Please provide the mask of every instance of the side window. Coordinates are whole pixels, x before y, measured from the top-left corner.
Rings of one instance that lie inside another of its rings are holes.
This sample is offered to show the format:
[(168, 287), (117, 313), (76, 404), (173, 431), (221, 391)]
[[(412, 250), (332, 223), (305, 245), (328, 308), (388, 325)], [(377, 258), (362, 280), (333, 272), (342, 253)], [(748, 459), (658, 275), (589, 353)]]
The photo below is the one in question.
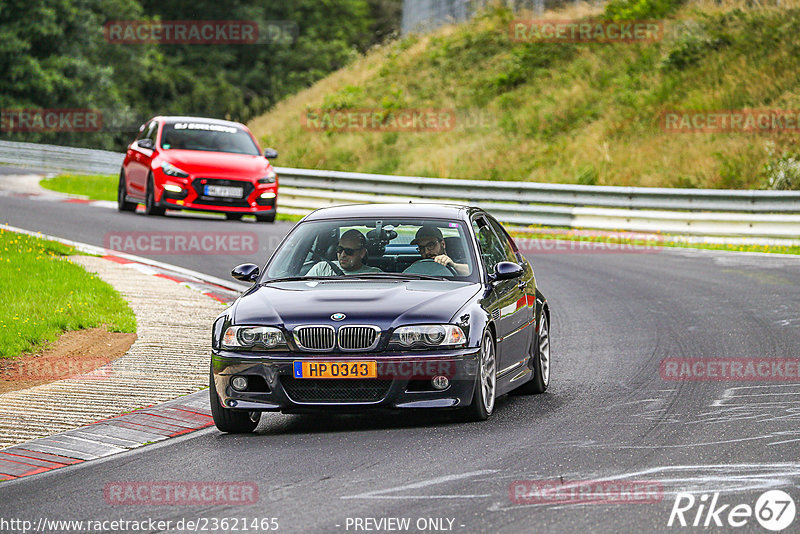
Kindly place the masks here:
[(521, 259), (516, 255), (517, 248), (513, 243), (513, 241), (503, 227), (495, 220), (490, 218), (489, 223), (499, 238), (503, 243), (503, 247), (505, 251), (505, 261), (509, 261), (519, 263)]
[(494, 266), (499, 262), (507, 260), (507, 253), (504, 245), (496, 235), (486, 220), (482, 217), (478, 217), (472, 221), (473, 228), (477, 237), (481, 251), (481, 258), (488, 273), (494, 273)]
[(155, 141), (158, 128), (157, 129), (158, 124), (156, 121), (152, 121), (144, 126), (137, 139), (139, 141), (146, 139), (151, 139), (155, 147)]

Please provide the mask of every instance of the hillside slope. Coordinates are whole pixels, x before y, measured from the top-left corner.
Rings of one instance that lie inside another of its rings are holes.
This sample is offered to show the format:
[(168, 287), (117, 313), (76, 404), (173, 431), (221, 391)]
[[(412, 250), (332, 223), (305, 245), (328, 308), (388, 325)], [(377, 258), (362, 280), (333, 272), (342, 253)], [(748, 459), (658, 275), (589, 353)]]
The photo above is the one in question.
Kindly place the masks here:
[[(511, 21), (528, 17), (497, 7), (462, 25), (444, 28), (431, 35), (408, 37), (379, 48), (285, 101), (249, 124), (264, 144), (280, 150), (280, 165), (404, 175), (568, 183), (677, 187), (754, 188), (769, 186), (769, 173), (785, 167), (796, 151), (797, 131), (761, 133), (691, 133), (666, 131), (661, 122), (663, 112), (800, 108), (800, 8), (748, 9), (725, 6), (675, 3), (671, 0), (616, 0), (603, 9), (586, 6), (559, 13), (546, 13), (545, 18), (664, 19), (664, 38), (653, 42), (623, 43), (566, 43), (512, 42), (509, 31)], [(321, 110), (455, 109), (456, 125), (452, 130), (420, 132), (314, 131), (305, 125), (304, 114)]]

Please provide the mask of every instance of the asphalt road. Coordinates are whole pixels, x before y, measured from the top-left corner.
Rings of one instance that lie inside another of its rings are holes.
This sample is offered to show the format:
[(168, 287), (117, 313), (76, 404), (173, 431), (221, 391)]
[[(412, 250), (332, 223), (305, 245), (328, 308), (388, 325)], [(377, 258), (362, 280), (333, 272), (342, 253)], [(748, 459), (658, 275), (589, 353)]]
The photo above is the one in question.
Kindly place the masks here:
[[(693, 492), (699, 501), (683, 516), (691, 525), (702, 499), (706, 508), (697, 521), (702, 525), (715, 492), (720, 492), (716, 506), (729, 505), (718, 517), (724, 522), (735, 504), (752, 506), (766, 489), (783, 489), (800, 504), (800, 433), (797, 429), (800, 382), (794, 381), (665, 381), (658, 370), (664, 358), (797, 358), (800, 353), (800, 261), (792, 258), (668, 251), (632, 254), (594, 252), (530, 255), (539, 286), (551, 302), (554, 358), (551, 390), (542, 396), (499, 398), (495, 414), (486, 423), (452, 424), (445, 415), (429, 413), (394, 416), (264, 415), (256, 435), (228, 436), (211, 429), (109, 458), (0, 485), (0, 519), (172, 520), (171, 532), (181, 519), (220, 518), (277, 519), (278, 532), (386, 532), (364, 518), (410, 518), (408, 532), (435, 531), (432, 519), (441, 518), (444, 532), (696, 532), (704, 527), (667, 527), (678, 492)], [(139, 231), (256, 231), (261, 239), (256, 257), (208, 255), (151, 256), (223, 278), (240, 261), (262, 262), (272, 243), (290, 228), (289, 224), (236, 223), (184, 217), (150, 218), (82, 205), (0, 197), (0, 222), (102, 246), (106, 232)], [(233, 506), (223, 504), (151, 506), (109, 504), (103, 494), (108, 484), (135, 481), (235, 481), (256, 483), (260, 491), (256, 504)], [(542, 504), (514, 502), (508, 490), (518, 480), (628, 482), (657, 488), (655, 502), (549, 502)], [(711, 531), (768, 532), (752, 516), (742, 528), (716, 527), (710, 517)], [(798, 519), (786, 531), (800, 531)], [(230, 523), (223, 531), (244, 531)]]
[[(59, 202), (24, 197), (0, 196), (0, 222), (30, 230), (103, 247), (118, 243), (117, 250), (191, 269), (228, 280), (232, 268), (243, 262), (264, 263), (294, 223), (283, 221), (272, 223), (257, 223), (253, 220), (227, 221), (221, 215), (169, 212), (165, 217), (148, 217), (141, 213), (119, 212), (115, 209), (104, 208), (77, 203)], [(215, 237), (215, 247), (209, 242), (191, 241), (191, 237), (201, 238), (209, 233)], [(11, 179), (0, 166), (0, 184)], [(167, 239), (178, 235), (186, 239), (181, 245)]]

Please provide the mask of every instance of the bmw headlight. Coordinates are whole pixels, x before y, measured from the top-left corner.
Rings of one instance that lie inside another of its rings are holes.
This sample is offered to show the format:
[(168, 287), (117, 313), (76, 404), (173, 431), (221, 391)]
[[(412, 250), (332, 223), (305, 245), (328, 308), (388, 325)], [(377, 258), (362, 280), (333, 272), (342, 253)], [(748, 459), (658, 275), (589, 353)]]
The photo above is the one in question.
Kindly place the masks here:
[(442, 324), (434, 324), (432, 325), (425, 325), (403, 326), (396, 329), (392, 335), (390, 344), (403, 349), (416, 348), (430, 348), (445, 347), (450, 348), (464, 346), (466, 343), (466, 337), (462, 329), (456, 325)]
[(286, 343), (282, 331), (276, 327), (258, 326), (232, 326), (228, 328), (223, 336), (222, 343), (222, 348), (244, 350), (262, 350), (286, 347)]
[(163, 162), (161, 166), (162, 170), (166, 175), (171, 176), (183, 178), (189, 177), (188, 173), (173, 165), (167, 162)]

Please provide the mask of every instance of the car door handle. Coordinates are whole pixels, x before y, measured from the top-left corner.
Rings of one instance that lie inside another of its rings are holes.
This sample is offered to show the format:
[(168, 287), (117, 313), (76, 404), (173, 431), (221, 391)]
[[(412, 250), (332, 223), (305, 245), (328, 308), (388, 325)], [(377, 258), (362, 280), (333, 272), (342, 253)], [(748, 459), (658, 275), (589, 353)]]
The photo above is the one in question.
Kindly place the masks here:
[(525, 289), (527, 286), (528, 281), (523, 281), (518, 283), (518, 288), (521, 289)]

